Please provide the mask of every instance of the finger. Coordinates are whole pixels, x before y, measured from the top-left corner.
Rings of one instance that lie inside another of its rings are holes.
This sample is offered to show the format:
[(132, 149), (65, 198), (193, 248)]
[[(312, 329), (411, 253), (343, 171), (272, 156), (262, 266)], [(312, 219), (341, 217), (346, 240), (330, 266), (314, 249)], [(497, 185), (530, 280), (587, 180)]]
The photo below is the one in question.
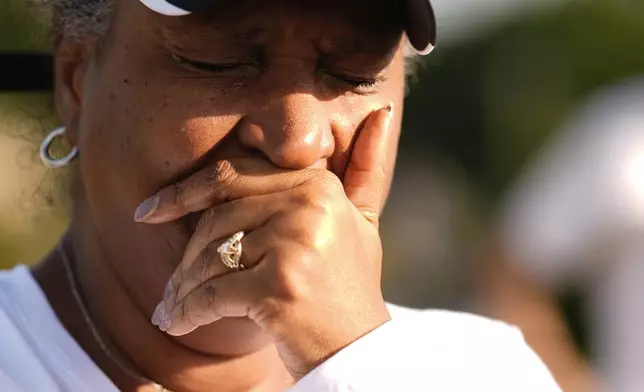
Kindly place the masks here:
[(296, 171), (281, 169), (264, 160), (253, 158), (220, 161), (199, 171), (187, 178), (162, 189), (158, 193), (146, 200), (137, 207), (134, 218), (138, 222), (154, 224), (170, 222), (193, 212), (201, 211), (214, 205), (254, 195), (269, 194), (296, 187), (304, 182), (312, 176), (311, 170)]
[(388, 142), (393, 114), (393, 105), (388, 106), (371, 114), (362, 128), (354, 145), (343, 181), (346, 195), (354, 205), (370, 222), (377, 225), (386, 190), (386, 173)]
[(187, 245), (181, 263), (184, 270), (197, 258), (202, 251), (214, 241), (228, 238), (240, 231), (251, 232), (263, 227), (275, 213), (281, 210), (285, 198), (274, 195), (259, 195), (236, 200), (210, 208), (201, 216), (194, 233)]
[(257, 283), (258, 279), (254, 270), (245, 270), (209, 280), (190, 293), (184, 300), (167, 309), (167, 313), (162, 318), (159, 328), (171, 335), (176, 336), (184, 335), (193, 331), (198, 327), (212, 323), (224, 317), (246, 317), (256, 302)]
[[(237, 272), (224, 264), (217, 250), (219, 246), (224, 241), (214, 241), (202, 251), (194, 262), (182, 273), (180, 278), (173, 282), (176, 288), (175, 293), (175, 298), (164, 299), (170, 303), (181, 302), (193, 291), (206, 282), (214, 278), (228, 274)], [(262, 260), (268, 251), (275, 246), (277, 240), (273, 230), (267, 227), (263, 227), (259, 229), (246, 234), (242, 241), (242, 255), (240, 263), (244, 269), (252, 268)]]
[[(238, 232), (252, 233), (263, 227), (274, 213), (278, 210), (279, 200), (272, 195), (261, 195), (236, 200), (210, 208), (203, 214), (187, 246), (181, 261), (173, 273), (166, 287), (164, 294), (164, 301), (173, 304), (179, 295), (185, 295), (185, 283), (189, 283), (189, 288), (196, 283), (187, 280), (200, 279), (196, 284), (201, 284), (208, 278), (220, 273), (219, 269), (225, 266), (217, 249), (219, 245)], [(244, 262), (251, 264), (258, 256), (253, 253), (262, 250), (264, 246), (254, 246), (241, 254), (246, 257)], [(248, 240), (242, 237), (242, 251), (244, 242)], [(195, 274), (198, 270), (202, 274)]]

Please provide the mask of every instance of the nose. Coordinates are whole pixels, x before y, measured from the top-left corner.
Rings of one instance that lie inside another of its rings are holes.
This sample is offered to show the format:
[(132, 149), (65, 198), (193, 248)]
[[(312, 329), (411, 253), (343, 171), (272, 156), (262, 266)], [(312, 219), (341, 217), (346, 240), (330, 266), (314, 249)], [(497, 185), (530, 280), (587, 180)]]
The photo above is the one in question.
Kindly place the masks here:
[(318, 100), (315, 96), (303, 93), (294, 93), (281, 97), (276, 101), (247, 115), (240, 125), (239, 136), (243, 147), (260, 151), (277, 166), (288, 169), (303, 169), (322, 163), (333, 154), (335, 144), (330, 122), (323, 103)]

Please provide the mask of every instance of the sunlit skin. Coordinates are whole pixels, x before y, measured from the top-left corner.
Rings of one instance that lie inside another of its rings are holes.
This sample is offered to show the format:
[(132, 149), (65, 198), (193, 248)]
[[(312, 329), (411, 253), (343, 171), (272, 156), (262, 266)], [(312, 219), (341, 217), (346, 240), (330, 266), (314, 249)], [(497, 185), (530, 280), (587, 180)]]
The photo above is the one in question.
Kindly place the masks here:
[[(107, 37), (95, 46), (65, 38), (55, 40), (56, 104), (70, 144), (78, 146), (73, 223), (62, 244), (75, 264), (84, 297), (100, 330), (136, 370), (174, 391), (281, 391), (337, 351), (390, 319), (380, 292), (381, 247), (377, 227), (393, 173), (400, 128), (404, 88), (403, 36), (396, 5), (389, 1), (239, 1), (218, 3), (206, 12), (186, 17), (162, 17), (135, 1), (117, 0), (116, 14)], [(34, 271), (64, 326), (122, 391), (152, 389), (124, 373), (97, 345), (74, 303), (57, 254), (53, 253)], [(229, 274), (213, 248), (238, 230), (245, 230), (243, 262), (248, 270)], [(172, 313), (172, 327), (165, 334), (150, 321), (169, 281), (173, 282), (171, 293), (163, 302)], [(138, 210), (140, 203), (158, 195)]]

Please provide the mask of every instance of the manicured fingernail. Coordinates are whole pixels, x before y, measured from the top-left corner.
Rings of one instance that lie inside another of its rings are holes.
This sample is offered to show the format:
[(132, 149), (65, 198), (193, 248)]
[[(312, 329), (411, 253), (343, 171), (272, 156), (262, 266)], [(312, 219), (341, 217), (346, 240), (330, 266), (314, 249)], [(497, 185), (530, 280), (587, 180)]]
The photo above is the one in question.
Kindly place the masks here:
[(159, 195), (155, 195), (146, 200), (138, 206), (135, 212), (134, 220), (138, 222), (143, 222), (147, 220), (156, 210), (159, 204), (160, 199)]
[(164, 332), (166, 332), (171, 326), (171, 316), (167, 313), (165, 313), (161, 319), (159, 325), (160, 330)]
[(165, 313), (165, 309), (164, 304), (162, 301), (161, 303), (159, 303), (155, 309), (154, 313), (152, 316), (151, 321), (153, 325), (157, 326), (159, 325), (162, 318)]
[(197, 329), (197, 327), (189, 324), (185, 324), (178, 325), (173, 328), (166, 331), (166, 333), (172, 336), (179, 337), (177, 336), (182, 336), (192, 332)]

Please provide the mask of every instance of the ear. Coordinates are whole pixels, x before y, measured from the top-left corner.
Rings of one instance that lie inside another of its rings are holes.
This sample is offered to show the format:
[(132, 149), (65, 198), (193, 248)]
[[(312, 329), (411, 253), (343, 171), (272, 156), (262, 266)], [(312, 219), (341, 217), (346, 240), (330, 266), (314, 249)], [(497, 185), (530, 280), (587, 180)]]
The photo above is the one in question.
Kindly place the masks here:
[(78, 41), (72, 37), (65, 37), (59, 36), (54, 41), (53, 55), (54, 61), (54, 99), (57, 112), (67, 130), (66, 135), (67, 141), (73, 146), (77, 145), (80, 119), (82, 110), (84, 81), (92, 50), (92, 45)]

